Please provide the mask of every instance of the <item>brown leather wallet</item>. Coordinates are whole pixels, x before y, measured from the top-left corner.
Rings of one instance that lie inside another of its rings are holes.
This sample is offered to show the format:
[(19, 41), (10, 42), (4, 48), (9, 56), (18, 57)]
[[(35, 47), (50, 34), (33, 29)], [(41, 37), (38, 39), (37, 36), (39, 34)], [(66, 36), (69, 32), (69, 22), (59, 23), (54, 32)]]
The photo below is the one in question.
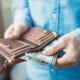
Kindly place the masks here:
[(40, 27), (34, 27), (32, 28), (28, 31), (23, 34), (20, 38), (19, 40), (15, 40), (5, 39), (0, 39), (0, 53), (6, 60), (4, 63), (4, 64), (0, 70), (1, 71), (9, 64), (14, 64), (25, 61), (25, 60), (18, 58), (23, 55), (25, 54), (23, 53), (30, 52), (34, 52), (42, 50), (45, 46), (58, 37), (58, 35), (49, 31), (46, 30)]

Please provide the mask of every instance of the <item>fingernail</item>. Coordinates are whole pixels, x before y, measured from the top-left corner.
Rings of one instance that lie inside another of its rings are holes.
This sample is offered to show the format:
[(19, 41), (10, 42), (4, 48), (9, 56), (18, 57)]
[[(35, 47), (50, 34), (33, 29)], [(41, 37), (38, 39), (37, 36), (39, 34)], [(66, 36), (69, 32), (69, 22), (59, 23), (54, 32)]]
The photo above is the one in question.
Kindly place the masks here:
[(41, 53), (45, 55), (46, 54), (44, 50), (43, 52)]
[(44, 50), (42, 53), (42, 54), (47, 55), (48, 55), (48, 50)]

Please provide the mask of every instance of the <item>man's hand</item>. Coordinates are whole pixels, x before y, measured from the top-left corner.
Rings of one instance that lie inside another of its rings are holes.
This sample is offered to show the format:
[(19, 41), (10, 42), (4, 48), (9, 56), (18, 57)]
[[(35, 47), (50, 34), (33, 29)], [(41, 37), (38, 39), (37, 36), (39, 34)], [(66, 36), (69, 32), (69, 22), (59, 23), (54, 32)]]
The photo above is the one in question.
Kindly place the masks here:
[(56, 41), (52, 47), (48, 50), (45, 49), (43, 52), (44, 55), (50, 56), (54, 54), (60, 50), (63, 50), (65, 53), (63, 56), (57, 59), (56, 67), (58, 68), (62, 68), (72, 66), (77, 65), (78, 62), (80, 58), (80, 42), (76, 37), (74, 32), (70, 32), (72, 33), (69, 33), (63, 36), (58, 40)]
[(21, 22), (17, 22), (13, 24), (5, 31), (4, 36), (4, 38), (14, 39), (18, 39), (22, 33), (23, 33), (28, 30), (28, 28), (26, 24)]

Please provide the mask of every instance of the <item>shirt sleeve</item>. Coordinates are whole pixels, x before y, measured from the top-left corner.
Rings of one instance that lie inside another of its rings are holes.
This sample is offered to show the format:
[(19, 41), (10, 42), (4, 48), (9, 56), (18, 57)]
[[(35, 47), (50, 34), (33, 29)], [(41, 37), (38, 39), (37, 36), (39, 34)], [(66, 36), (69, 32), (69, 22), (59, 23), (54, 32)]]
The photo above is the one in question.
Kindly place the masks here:
[(74, 32), (76, 37), (77, 37), (78, 40), (80, 40), (80, 28), (77, 29), (72, 32)]
[(22, 22), (26, 23), (28, 27), (32, 27), (32, 21), (29, 8), (28, 1), (29, 0), (14, 0), (12, 1), (13, 3), (13, 22)]

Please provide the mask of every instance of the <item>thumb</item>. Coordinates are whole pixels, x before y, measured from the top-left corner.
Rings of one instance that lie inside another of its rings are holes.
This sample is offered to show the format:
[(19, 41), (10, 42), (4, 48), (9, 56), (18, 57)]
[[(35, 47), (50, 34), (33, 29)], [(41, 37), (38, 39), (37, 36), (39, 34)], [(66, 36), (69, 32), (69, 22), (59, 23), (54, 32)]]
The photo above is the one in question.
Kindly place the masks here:
[(21, 23), (19, 25), (18, 23), (15, 27), (14, 25), (14, 30), (12, 36), (13, 39), (18, 39), (21, 35), (22, 34), (28, 30), (28, 27), (25, 25), (27, 24)]
[(22, 28), (16, 26), (14, 29), (14, 30), (11, 36), (12, 39), (18, 39), (21, 35), (23, 32)]
[(4, 38), (10, 38), (10, 37), (14, 30), (13, 25), (12, 25), (5, 31), (4, 36)]
[(46, 48), (43, 52), (43, 54), (49, 56), (50, 54), (50, 56), (54, 54), (65, 47), (65, 45), (66, 45), (63, 37), (62, 36), (59, 40), (55, 41), (54, 45), (49, 49), (46, 50)]

